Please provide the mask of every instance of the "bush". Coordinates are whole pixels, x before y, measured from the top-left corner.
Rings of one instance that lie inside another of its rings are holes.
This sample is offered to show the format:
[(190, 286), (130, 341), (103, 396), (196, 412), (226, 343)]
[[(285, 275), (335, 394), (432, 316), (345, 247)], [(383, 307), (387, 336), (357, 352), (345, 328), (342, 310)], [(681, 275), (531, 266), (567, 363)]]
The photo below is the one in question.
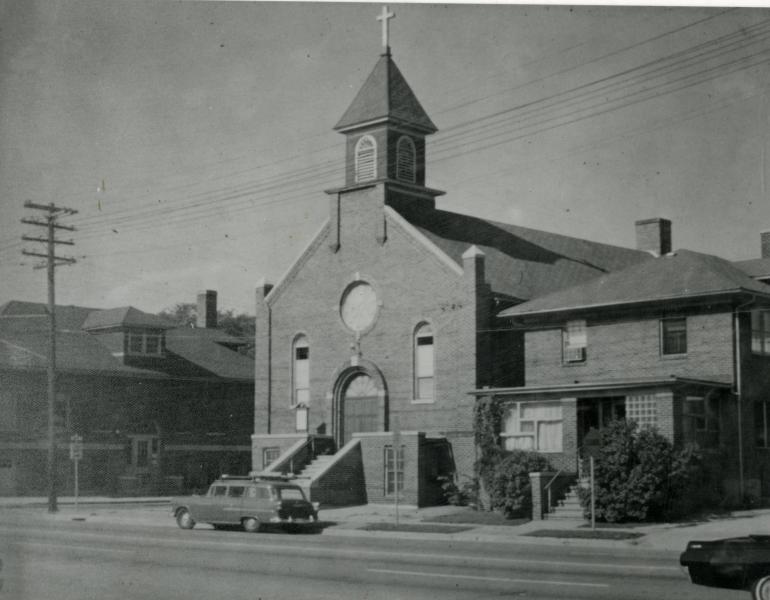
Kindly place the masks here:
[(470, 506), (474, 508), (478, 507), (479, 484), (478, 479), (466, 477), (464, 482), (458, 485), (452, 475), (439, 478), (444, 496), (448, 504), (458, 506)]
[(490, 499), (491, 509), (500, 511), (508, 518), (531, 516), (532, 503), (531, 486), (529, 476), (529, 472), (549, 470), (549, 464), (546, 458), (534, 452), (519, 450), (500, 453), (497, 461), (490, 461), (481, 472), (482, 479)]
[[(595, 507), (597, 520), (612, 522), (660, 520), (679, 517), (698, 508), (698, 499), (705, 499), (698, 490), (705, 477), (702, 458), (698, 450), (689, 446), (677, 452), (668, 439), (651, 429), (639, 430), (633, 421), (618, 420), (602, 431), (600, 448), (595, 463)], [(590, 489), (581, 489), (580, 496), (586, 515), (590, 518)]]

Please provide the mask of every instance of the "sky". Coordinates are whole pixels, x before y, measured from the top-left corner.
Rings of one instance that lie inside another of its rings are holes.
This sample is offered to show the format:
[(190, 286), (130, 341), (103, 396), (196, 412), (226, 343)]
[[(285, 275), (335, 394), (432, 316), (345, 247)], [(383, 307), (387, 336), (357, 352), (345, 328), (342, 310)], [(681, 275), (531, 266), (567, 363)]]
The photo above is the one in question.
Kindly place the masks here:
[[(57, 247), (57, 253), (78, 258), (77, 265), (56, 268), (57, 303), (103, 308), (131, 305), (152, 313), (195, 298), (200, 289), (217, 289), (221, 308), (254, 314), (254, 288), (259, 280), (278, 281), (324, 222), (328, 208), (325, 190), (343, 184), (344, 137), (332, 130), (375, 64), (381, 51), (380, 3), (343, 3), (0, 0), (0, 303), (13, 299), (46, 302), (46, 275), (20, 250), (43, 251), (43, 245), (19, 239), (45, 231), (19, 221), (43, 215), (23, 207), (25, 201), (63, 205), (79, 212), (60, 221), (78, 229), (58, 234), (76, 245)], [(656, 216), (673, 221), (673, 245), (736, 260), (759, 257), (761, 231), (770, 229), (768, 126), (770, 122), (770, 8), (394, 4), (389, 36), (393, 58), (439, 131), (427, 140), (427, 186), (446, 191), (438, 207), (485, 218), (628, 247), (635, 245), (634, 221)]]

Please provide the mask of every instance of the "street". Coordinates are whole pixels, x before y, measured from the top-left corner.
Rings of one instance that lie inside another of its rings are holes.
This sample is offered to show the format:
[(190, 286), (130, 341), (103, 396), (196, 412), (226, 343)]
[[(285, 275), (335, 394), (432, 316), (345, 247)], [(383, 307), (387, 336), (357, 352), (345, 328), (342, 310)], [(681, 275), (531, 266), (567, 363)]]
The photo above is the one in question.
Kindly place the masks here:
[(0, 557), (4, 564), (2, 598), (10, 600), (76, 600), (218, 598), (233, 600), (413, 599), (448, 598), (635, 599), (748, 599), (748, 593), (693, 586), (679, 567), (675, 555), (648, 551), (531, 544), (496, 544), (395, 538), (381, 535), (343, 536), (327, 532), (323, 534), (273, 532), (249, 535), (240, 531), (216, 531), (202, 526), (188, 532), (169, 527), (48, 520), (44, 519), (0, 522)]

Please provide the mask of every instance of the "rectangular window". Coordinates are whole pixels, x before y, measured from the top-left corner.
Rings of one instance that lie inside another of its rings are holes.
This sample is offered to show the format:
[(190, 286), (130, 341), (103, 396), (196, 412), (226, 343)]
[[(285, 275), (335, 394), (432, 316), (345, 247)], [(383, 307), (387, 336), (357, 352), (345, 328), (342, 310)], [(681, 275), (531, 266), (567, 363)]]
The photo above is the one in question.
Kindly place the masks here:
[(384, 446), (384, 480), (385, 496), (391, 496), (397, 491), (400, 493), (404, 490), (404, 446), (400, 446), (395, 453), (393, 446)]
[(586, 360), (587, 340), (587, 329), (585, 320), (568, 321), (562, 332), (563, 338), (563, 362), (568, 363), (584, 362)]
[(770, 355), (770, 311), (763, 311), (755, 310), (751, 312), (751, 349), (754, 354)]
[(244, 496), (245, 486), (230, 486), (228, 496), (235, 498), (240, 498)]
[(210, 493), (211, 496), (221, 497), (226, 496), (227, 490), (227, 486), (221, 485), (212, 486)]
[(263, 469), (276, 460), (280, 455), (280, 447), (269, 447), (267, 448), (263, 448), (262, 453), (262, 465)]
[(660, 327), (661, 335), (661, 351), (662, 355), (681, 355), (687, 353), (687, 333), (686, 318), (671, 318), (667, 319), (662, 319)]
[(128, 354), (139, 355), (162, 356), (163, 333), (156, 333), (137, 331), (130, 331), (128, 334)]
[(758, 448), (770, 448), (770, 439), (768, 439), (768, 418), (770, 415), (770, 411), (768, 405), (770, 402), (766, 401), (759, 401), (754, 404), (754, 421), (755, 443)]
[(294, 384), (293, 405), (309, 403), (310, 398), (309, 389), (309, 346), (296, 346), (294, 350)]
[(435, 386), (434, 382), (435, 368), (434, 339), (429, 325), (425, 324), (418, 329), (414, 339), (414, 399), (421, 401), (433, 401), (435, 394)]
[(561, 402), (520, 402), (510, 405), (505, 416), (504, 429), (501, 435), (506, 450), (520, 449), (527, 450), (535, 450), (543, 452), (561, 452), (563, 430), (562, 411)]

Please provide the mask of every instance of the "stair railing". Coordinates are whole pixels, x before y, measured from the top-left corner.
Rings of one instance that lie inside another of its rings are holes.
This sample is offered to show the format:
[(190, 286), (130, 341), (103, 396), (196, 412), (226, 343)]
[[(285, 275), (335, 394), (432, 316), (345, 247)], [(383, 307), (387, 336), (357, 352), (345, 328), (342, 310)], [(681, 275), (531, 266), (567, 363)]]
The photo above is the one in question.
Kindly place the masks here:
[(547, 508), (546, 512), (552, 512), (552, 487), (553, 483), (557, 480), (562, 473), (564, 469), (560, 469), (550, 480), (544, 487), (547, 494)]

